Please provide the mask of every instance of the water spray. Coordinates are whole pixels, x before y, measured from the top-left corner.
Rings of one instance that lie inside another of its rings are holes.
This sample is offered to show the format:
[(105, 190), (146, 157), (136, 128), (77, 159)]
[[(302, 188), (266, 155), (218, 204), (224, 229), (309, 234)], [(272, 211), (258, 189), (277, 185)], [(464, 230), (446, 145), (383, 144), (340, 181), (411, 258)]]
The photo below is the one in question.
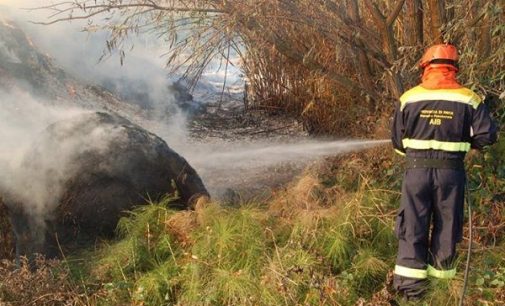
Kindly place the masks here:
[(224, 166), (229, 166), (235, 164), (234, 166), (244, 166), (248, 163), (258, 166), (266, 166), (284, 162), (288, 162), (307, 161), (322, 157), (362, 150), (383, 144), (388, 143), (389, 139), (381, 140), (349, 140), (327, 141), (310, 141), (304, 140), (293, 143), (263, 143), (265, 142), (227, 144), (221, 147), (216, 147), (209, 151), (209, 144), (203, 144), (201, 149), (193, 147), (191, 151), (184, 154), (192, 163), (196, 164), (207, 165), (211, 164), (214, 166), (224, 164)]
[(226, 194), (230, 190), (260, 190), (284, 183), (301, 171), (310, 163), (319, 159), (367, 149), (388, 143), (389, 139), (375, 140), (317, 140), (304, 138), (290, 139), (288, 143), (277, 140), (227, 142), (223, 141), (208, 141), (186, 145), (176, 148), (198, 172), (204, 181), (209, 191), (216, 197)]

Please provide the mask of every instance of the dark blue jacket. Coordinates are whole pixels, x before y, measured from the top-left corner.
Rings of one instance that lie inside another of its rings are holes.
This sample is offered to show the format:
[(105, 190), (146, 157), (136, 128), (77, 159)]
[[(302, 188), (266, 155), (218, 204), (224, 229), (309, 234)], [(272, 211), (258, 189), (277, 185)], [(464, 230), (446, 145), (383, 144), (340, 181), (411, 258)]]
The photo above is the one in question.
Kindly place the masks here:
[(470, 148), (481, 149), (494, 143), (497, 137), (497, 129), (490, 116), (488, 109), (479, 96), (471, 90), (466, 88), (450, 89), (426, 89), (421, 86), (417, 86), (404, 93), (400, 99), (400, 103), (396, 108), (392, 126), (392, 142), (396, 152), (400, 154), (415, 157), (447, 159), (463, 158)]

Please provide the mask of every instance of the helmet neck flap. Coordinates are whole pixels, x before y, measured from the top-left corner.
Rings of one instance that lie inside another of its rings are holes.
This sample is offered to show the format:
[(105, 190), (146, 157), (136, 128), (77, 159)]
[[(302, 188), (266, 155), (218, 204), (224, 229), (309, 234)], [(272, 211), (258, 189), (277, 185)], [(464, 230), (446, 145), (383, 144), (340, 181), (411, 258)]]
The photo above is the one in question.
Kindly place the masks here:
[(458, 70), (455, 66), (448, 64), (430, 64), (424, 69), (422, 77), (422, 82), (421, 86), (427, 89), (456, 89), (462, 87), (457, 80), (456, 75)]

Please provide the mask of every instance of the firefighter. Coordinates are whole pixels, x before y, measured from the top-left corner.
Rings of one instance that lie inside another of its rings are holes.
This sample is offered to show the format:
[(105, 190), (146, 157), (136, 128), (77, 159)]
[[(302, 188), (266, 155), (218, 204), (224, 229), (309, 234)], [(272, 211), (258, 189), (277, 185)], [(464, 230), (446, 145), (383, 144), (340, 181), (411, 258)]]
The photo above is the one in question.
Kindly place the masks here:
[(496, 128), (490, 117), (489, 111), (479, 96), (471, 90), (460, 85), (455, 77), (458, 70), (458, 57), (457, 50), (453, 45), (439, 44), (428, 48), (420, 62), (420, 67), (423, 71), (421, 84), (409, 90), (402, 95), (395, 111), (392, 127), (392, 143), (396, 152), (406, 157), (406, 168), (403, 180), (401, 202), (396, 219), (395, 232), (399, 242), (398, 254), (394, 274), (394, 288), (409, 300), (420, 298), (425, 291), (428, 277), (448, 279), (454, 277), (456, 273), (454, 265), (456, 243), (460, 242), (462, 238), (464, 211), (464, 192), (466, 179), (463, 161), (466, 153), (472, 148), (480, 150), (496, 141)]

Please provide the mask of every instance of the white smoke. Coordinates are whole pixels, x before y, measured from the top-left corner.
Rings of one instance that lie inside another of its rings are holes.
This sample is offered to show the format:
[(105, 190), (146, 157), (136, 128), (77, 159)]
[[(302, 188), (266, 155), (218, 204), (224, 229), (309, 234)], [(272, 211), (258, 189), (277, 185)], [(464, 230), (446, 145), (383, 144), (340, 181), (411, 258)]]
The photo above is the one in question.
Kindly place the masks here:
[[(75, 158), (86, 151), (105, 151), (111, 141), (121, 139), (121, 131), (109, 128), (97, 127), (89, 134), (74, 133), (72, 138), (62, 142), (44, 138), (42, 132), (52, 124), (59, 121), (73, 118), (87, 111), (75, 108), (56, 106), (51, 106), (50, 101), (41, 101), (24, 92), (7, 92), (0, 90), (0, 99), (2, 103), (0, 110), (0, 194), (4, 197), (5, 203), (11, 210), (22, 211), (31, 216), (38, 227), (43, 230), (45, 222), (57, 206), (64, 190), (64, 185), (70, 178), (74, 176), (78, 166), (75, 162)], [(66, 133), (63, 128), (59, 133)], [(73, 125), (75, 121), (69, 120)]]
[(0, 88), (0, 99), (2, 102), (0, 109), (0, 160), (7, 161), (13, 165), (19, 164), (21, 158), (26, 150), (37, 137), (37, 133), (45, 129), (48, 125), (57, 121), (69, 118), (83, 112), (82, 110), (75, 108), (70, 108), (64, 109), (60, 107), (49, 107), (50, 101), (42, 103), (37, 100), (29, 94), (23, 91), (16, 90), (12, 92), (6, 92)]
[[(158, 37), (155, 33), (142, 32), (138, 35), (133, 35), (128, 38), (125, 56), (123, 64), (116, 49), (109, 54), (105, 43), (108, 37), (108, 33), (104, 31), (91, 32), (83, 32), (83, 28), (88, 24), (85, 20), (74, 20), (70, 22), (62, 22), (46, 26), (29, 23), (34, 21), (45, 22), (51, 12), (47, 10), (27, 10), (23, 8), (37, 8), (64, 1), (22, 0), (5, 0), (0, 2), (0, 8), (6, 11), (9, 18), (13, 18), (31, 38), (36, 46), (51, 57), (55, 59), (56, 63), (72, 74), (87, 82), (101, 85), (113, 91), (126, 100), (152, 110), (155, 118), (167, 119), (159, 115), (165, 113), (171, 115), (178, 112), (177, 96), (166, 87), (181, 78), (184, 68), (173, 75), (165, 67), (167, 59), (167, 44), (162, 37)], [(216, 58), (203, 73), (202, 77), (193, 94), (198, 103), (215, 102), (220, 96), (225, 78), (224, 64), (221, 60)], [(240, 69), (235, 65), (227, 65), (225, 92), (234, 94), (240, 98), (241, 94), (236, 92), (243, 87)], [(93, 18), (95, 24), (107, 23), (99, 16)], [(233, 60), (236, 65), (239, 60), (236, 55)]]

